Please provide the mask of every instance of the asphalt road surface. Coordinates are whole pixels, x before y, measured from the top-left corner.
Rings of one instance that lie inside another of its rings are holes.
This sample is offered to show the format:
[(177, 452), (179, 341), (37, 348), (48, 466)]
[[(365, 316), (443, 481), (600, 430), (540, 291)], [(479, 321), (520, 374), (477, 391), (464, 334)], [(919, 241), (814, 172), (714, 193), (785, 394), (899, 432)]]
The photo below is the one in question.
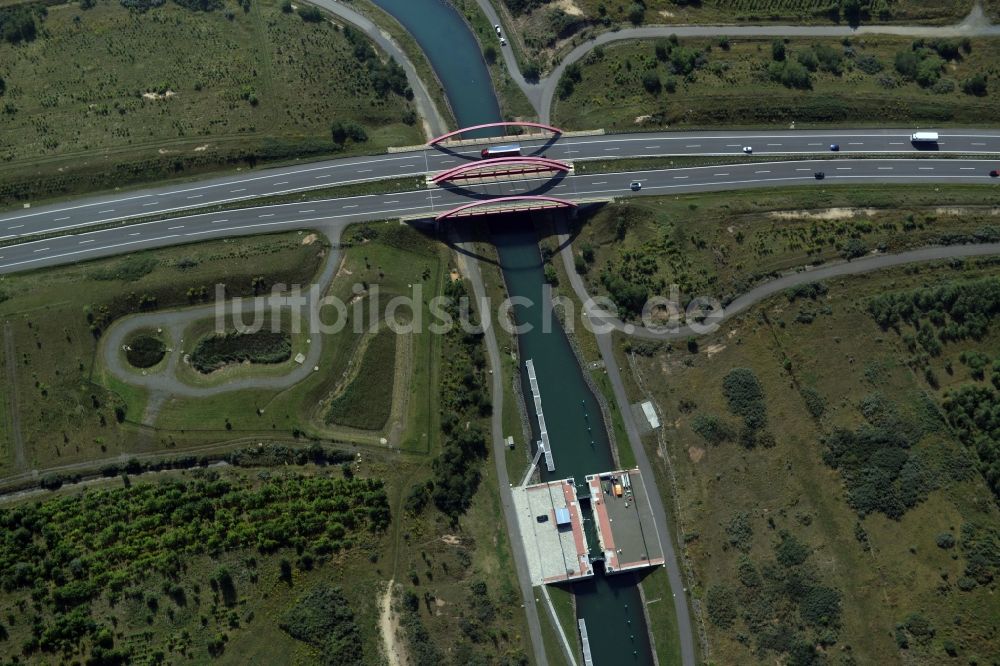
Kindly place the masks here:
[[(8, 273), (151, 248), (223, 237), (309, 228), (342, 229), (352, 223), (414, 215), (431, 217), (473, 200), (505, 195), (540, 194), (578, 201), (676, 193), (794, 185), (816, 187), (848, 183), (924, 183), (928, 185), (951, 183), (989, 184), (1000, 181), (989, 176), (997, 161), (978, 159), (942, 159), (872, 158), (828, 160), (791, 160), (766, 163), (758, 162), (659, 170), (546, 177), (445, 189), (433, 188), (397, 193), (348, 197), (228, 210), (62, 235), (0, 247), (0, 273)], [(628, 189), (633, 180), (643, 184), (639, 193)], [(817, 170), (826, 173), (823, 180), (814, 178)], [(77, 207), (81, 221), (87, 213)]]
[[(271, 169), (251, 170), (222, 177), (78, 199), (68, 202), (6, 211), (0, 215), (0, 241), (112, 223), (135, 217), (144, 217), (297, 192), (382, 179), (423, 176), (479, 159), (482, 146), (472, 146), (452, 151), (445, 149), (422, 149), (409, 152), (339, 159)], [(537, 139), (522, 142), (523, 154), (543, 154), (553, 159), (582, 160), (661, 156), (730, 156), (745, 159), (742, 149), (751, 145), (754, 155), (797, 156), (828, 152), (830, 144), (837, 144), (842, 155), (881, 153), (920, 154), (1000, 155), (1000, 130), (964, 129), (941, 133), (939, 143), (921, 146), (910, 143), (911, 129), (840, 130), (757, 132), (752, 131), (698, 132), (668, 132), (564, 137), (547, 141)]]

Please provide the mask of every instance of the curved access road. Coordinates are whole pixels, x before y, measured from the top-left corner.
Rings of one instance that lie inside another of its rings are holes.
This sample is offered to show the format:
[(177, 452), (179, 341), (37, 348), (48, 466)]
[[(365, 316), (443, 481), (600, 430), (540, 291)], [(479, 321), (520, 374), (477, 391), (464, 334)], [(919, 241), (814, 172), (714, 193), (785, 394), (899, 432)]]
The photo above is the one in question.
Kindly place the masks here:
[[(737, 25), (646, 25), (639, 27), (620, 27), (604, 32), (572, 49), (547, 76), (536, 81), (527, 81), (520, 70), (511, 46), (500, 48), (507, 70), (537, 111), (541, 122), (548, 123), (551, 119), (551, 113), (557, 85), (567, 66), (580, 60), (597, 46), (619, 41), (664, 38), (674, 35), (681, 37), (845, 37), (879, 34), (930, 38), (1000, 36), (1000, 25), (992, 24), (983, 11), (982, 6), (977, 3), (961, 22), (946, 26), (869, 24), (853, 27), (849, 25), (781, 25), (777, 24)], [(503, 21), (490, 0), (477, 0), (478, 5), (492, 23), (510, 26), (510, 20)]]
[(838, 277), (862, 274), (907, 264), (941, 260), (1000, 255), (1000, 243), (933, 246), (892, 254), (872, 254), (849, 261), (837, 261), (790, 273), (763, 283), (739, 296), (723, 309), (721, 316), (713, 321), (717, 326), (708, 332), (699, 326), (694, 328), (687, 325), (651, 328), (624, 322), (611, 313), (596, 306), (593, 302), (580, 275), (576, 272), (571, 245), (567, 236), (560, 236), (561, 251), (571, 285), (592, 325), (607, 334), (611, 330), (646, 340), (673, 340), (713, 333), (722, 324), (764, 300), (793, 287)]
[(420, 116), (424, 120), (426, 130), (433, 136), (438, 136), (447, 130), (447, 124), (436, 106), (425, 85), (405, 51), (396, 43), (388, 33), (382, 31), (372, 20), (353, 9), (336, 0), (305, 0), (310, 3), (333, 14), (339, 18), (350, 23), (363, 32), (403, 67), (414, 96), (414, 101)]
[[(193, 385), (180, 380), (176, 374), (184, 354), (181, 341), (185, 328), (194, 322), (214, 317), (216, 313), (216, 303), (206, 305), (132, 315), (116, 320), (100, 341), (101, 354), (110, 371), (123, 381), (152, 391), (187, 397), (204, 397), (241, 390), (256, 389), (282, 390), (298, 383), (313, 373), (320, 360), (324, 335), (310, 335), (304, 362), (296, 365), (286, 373), (256, 376), (233, 379), (217, 385)], [(167, 330), (175, 348), (168, 356), (166, 366), (158, 372), (143, 374), (129, 367), (120, 352), (128, 337), (136, 330), (159, 328)], [(332, 247), (319, 273), (314, 280), (321, 298), (335, 273), (340, 259), (340, 251), (335, 249), (339, 240), (340, 228), (333, 228), (330, 239)], [(240, 299), (224, 301), (224, 312), (228, 320), (234, 312), (249, 312), (264, 299)], [(309, 331), (310, 323), (318, 317), (318, 303), (312, 300), (308, 293), (303, 293), (307, 315), (303, 330)]]
[[(774, 162), (745, 162), (711, 166), (575, 175), (475, 185), (463, 188), (429, 188), (397, 193), (346, 197), (227, 210), (75, 233), (62, 232), (46, 238), (0, 247), (0, 274), (86, 260), (126, 252), (224, 237), (320, 227), (334, 239), (348, 224), (407, 216), (430, 217), (476, 199), (513, 195), (542, 194), (580, 202), (642, 196), (783, 186), (822, 187), (855, 183), (954, 184), (1000, 185), (1000, 179), (991, 178), (988, 172), (998, 166), (994, 160), (966, 159), (908, 159), (873, 158), (869, 159), (793, 160)], [(632, 181), (641, 183), (641, 190), (635, 193), (629, 188)], [(823, 180), (814, 178), (817, 170), (826, 173)]]
[[(417, 178), (479, 159), (481, 146), (470, 146), (459, 149), (421, 148), (406, 152), (348, 158), (242, 172), (226, 176), (93, 197), (0, 213), (0, 242), (14, 242), (36, 235), (78, 231), (89, 226), (108, 225), (135, 218), (171, 214), (213, 206), (234, 205), (253, 199), (384, 179)], [(937, 144), (921, 145), (911, 143), (912, 128), (894, 129), (660, 132), (583, 136), (563, 136), (546, 140), (526, 140), (521, 143), (525, 155), (543, 154), (550, 158), (571, 161), (643, 157), (696, 156), (720, 156), (744, 159), (742, 148), (750, 145), (757, 156), (800, 156), (828, 152), (830, 144), (837, 144), (843, 157), (865, 154), (936, 155), (1000, 155), (1000, 129), (952, 129), (941, 132)]]

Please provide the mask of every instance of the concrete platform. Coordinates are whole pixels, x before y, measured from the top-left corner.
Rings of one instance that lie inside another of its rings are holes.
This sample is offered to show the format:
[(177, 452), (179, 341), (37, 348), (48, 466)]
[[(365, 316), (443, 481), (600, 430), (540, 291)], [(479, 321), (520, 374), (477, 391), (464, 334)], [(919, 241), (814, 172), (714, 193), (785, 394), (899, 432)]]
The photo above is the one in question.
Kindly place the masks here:
[[(664, 564), (664, 560), (647, 493), (639, 469), (631, 469), (586, 476), (590, 491), (592, 507), (600, 547), (604, 554), (606, 573), (611, 574)], [(619, 497), (615, 491), (616, 485), (622, 489)]]
[[(588, 578), (594, 575), (593, 568), (588, 555), (588, 546), (583, 527), (582, 516), (574, 479), (564, 480), (512, 488), (522, 541), (533, 585), (555, 583)], [(558, 524), (557, 518), (565, 519), (566, 523)]]

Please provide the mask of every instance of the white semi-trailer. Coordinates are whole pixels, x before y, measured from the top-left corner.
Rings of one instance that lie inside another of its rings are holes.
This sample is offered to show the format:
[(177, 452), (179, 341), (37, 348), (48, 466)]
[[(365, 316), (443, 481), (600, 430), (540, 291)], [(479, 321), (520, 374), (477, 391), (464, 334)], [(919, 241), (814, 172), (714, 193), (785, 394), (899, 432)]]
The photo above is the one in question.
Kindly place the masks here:
[(916, 132), (911, 135), (911, 143), (936, 143), (939, 139), (939, 134), (935, 132), (920, 131), (922, 132)]

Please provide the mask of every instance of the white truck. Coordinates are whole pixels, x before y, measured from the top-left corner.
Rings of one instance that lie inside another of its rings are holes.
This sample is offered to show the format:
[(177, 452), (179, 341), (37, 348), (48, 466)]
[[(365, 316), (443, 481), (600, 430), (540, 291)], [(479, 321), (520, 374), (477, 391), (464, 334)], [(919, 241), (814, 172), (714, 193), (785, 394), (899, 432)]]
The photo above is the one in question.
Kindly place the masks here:
[(911, 134), (911, 143), (936, 143), (939, 139), (939, 135), (937, 132), (921, 131)]

